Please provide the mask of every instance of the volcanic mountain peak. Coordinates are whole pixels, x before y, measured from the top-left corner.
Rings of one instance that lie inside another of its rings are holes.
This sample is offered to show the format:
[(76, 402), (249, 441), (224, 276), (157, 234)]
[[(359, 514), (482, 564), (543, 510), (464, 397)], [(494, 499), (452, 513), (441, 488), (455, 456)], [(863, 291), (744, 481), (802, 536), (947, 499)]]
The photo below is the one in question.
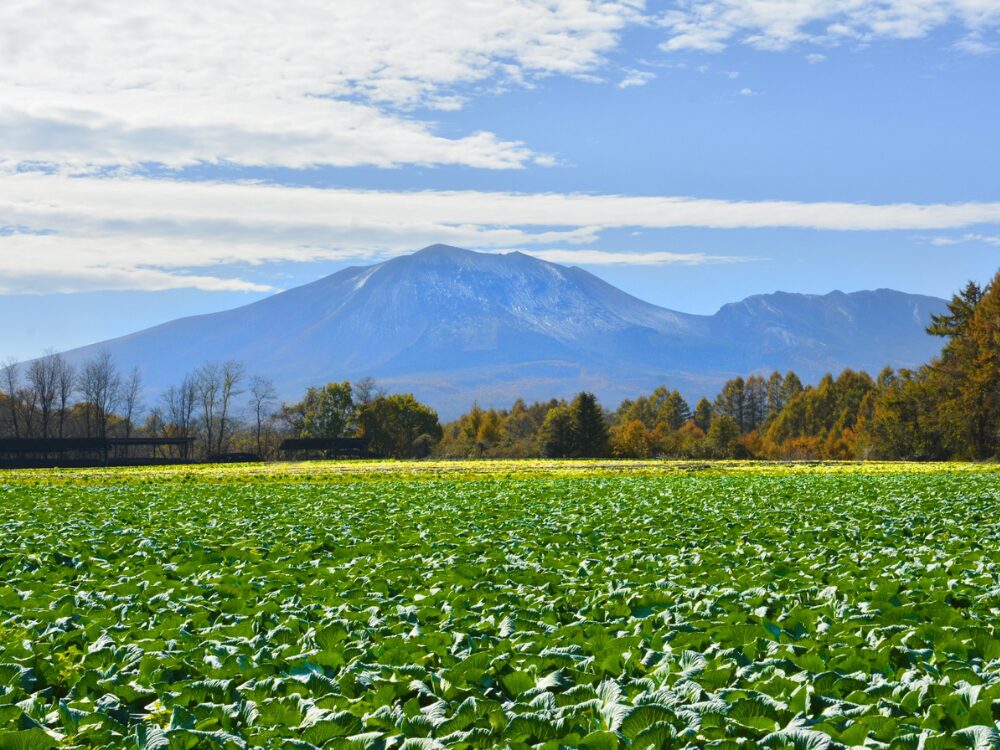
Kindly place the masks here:
[(550, 263), (522, 253), (480, 253), (444, 245), (435, 245), (370, 266), (353, 267), (243, 307), (219, 313), (181, 319), (117, 339), (66, 353), (77, 363), (106, 347), (123, 369), (140, 366), (148, 391), (155, 395), (206, 361), (243, 360), (247, 370), (273, 379), (282, 398), (296, 399), (307, 386), (373, 375), (391, 389), (412, 391), (450, 417), (473, 403), (505, 405), (519, 396), (529, 399), (568, 395), (585, 388), (611, 403), (665, 383), (690, 398), (712, 394), (726, 378), (750, 372), (795, 369), (806, 382), (847, 366), (878, 372), (884, 365), (913, 366), (929, 359), (939, 344), (923, 332), (931, 314), (944, 310), (944, 300), (889, 291), (808, 295), (782, 293), (759, 295), (723, 307), (712, 317), (672, 311), (637, 299), (580, 268)]

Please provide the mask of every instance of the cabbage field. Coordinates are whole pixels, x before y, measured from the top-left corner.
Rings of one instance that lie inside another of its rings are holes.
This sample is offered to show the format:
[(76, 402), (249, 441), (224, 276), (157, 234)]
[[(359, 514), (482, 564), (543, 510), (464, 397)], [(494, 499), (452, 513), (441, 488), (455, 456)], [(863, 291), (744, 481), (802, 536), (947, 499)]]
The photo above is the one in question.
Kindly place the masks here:
[(110, 471), (0, 474), (0, 748), (404, 748), (795, 748), (1000, 748), (1000, 474), (990, 470), (901, 467), (780, 468), (450, 464), (436, 468), (260, 469)]

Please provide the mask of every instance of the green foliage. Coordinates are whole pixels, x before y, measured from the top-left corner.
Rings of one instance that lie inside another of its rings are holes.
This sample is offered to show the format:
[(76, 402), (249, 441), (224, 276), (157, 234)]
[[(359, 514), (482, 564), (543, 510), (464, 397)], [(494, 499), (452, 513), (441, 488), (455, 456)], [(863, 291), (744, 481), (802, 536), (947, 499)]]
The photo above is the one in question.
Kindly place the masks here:
[(442, 429), (436, 412), (420, 402), (411, 394), (396, 394), (376, 397), (361, 409), (358, 416), (360, 436), (368, 438), (370, 451), (377, 455), (399, 458), (423, 457), (442, 436)]
[(707, 435), (707, 441), (715, 456), (720, 458), (735, 457), (737, 450), (738, 442), (741, 432), (739, 424), (734, 417), (726, 413), (720, 413), (712, 419)]
[(352, 387), (348, 380), (341, 383), (329, 383), (321, 388), (309, 388), (303, 400), (296, 404), (283, 407), (283, 416), (300, 438), (336, 438), (354, 434), (355, 409)]
[(587, 392), (580, 392), (569, 405), (562, 404), (555, 406), (548, 411), (539, 431), (539, 449), (543, 456), (558, 458), (588, 458), (603, 457), (609, 455), (609, 435), (607, 423), (595, 396)]
[[(0, 537), (0, 748), (511, 748), (949, 748), (996, 749), (1000, 680), (1000, 496), (995, 472), (757, 469), (699, 474), (680, 464), (673, 476), (591, 475), (496, 481), (516, 468), (499, 464), (481, 481), (408, 481), (380, 466), (339, 485), (298, 469), (295, 484), (243, 469), (100, 473), (102, 484), (73, 484), (86, 473), (34, 485), (10, 479), (0, 489), (4, 533)], [(441, 477), (447, 464), (427, 468), (426, 477)]]
[(573, 417), (567, 405), (560, 405), (548, 410), (539, 432), (539, 447), (542, 456), (558, 458), (570, 456), (575, 446)]
[(713, 413), (712, 406), (708, 399), (703, 397), (697, 403), (692, 418), (695, 425), (704, 432), (708, 432)]
[(973, 281), (969, 281), (965, 287), (958, 293), (954, 295), (948, 305), (949, 313), (931, 316), (932, 322), (927, 328), (928, 334), (950, 338), (963, 334), (968, 324), (971, 320), (978, 304), (984, 296), (984, 290)]
[(835, 379), (827, 374), (815, 388), (802, 389), (790, 398), (767, 430), (766, 439), (770, 442), (777, 457), (797, 457), (793, 455), (783, 455), (782, 446), (804, 438), (813, 441), (816, 450), (824, 457), (839, 459), (854, 459), (853, 432), (862, 413), (862, 407), (869, 395), (876, 390), (876, 385), (866, 373), (845, 370)]
[(639, 418), (626, 422), (620, 422), (614, 427), (612, 435), (613, 455), (620, 458), (629, 458), (636, 459), (647, 458), (653, 455), (654, 443), (650, 429)]
[(651, 431), (661, 424), (672, 430), (680, 429), (691, 417), (690, 407), (678, 391), (669, 391), (661, 385), (655, 389), (649, 397), (641, 396), (634, 401), (626, 400), (620, 406), (615, 416), (616, 421), (622, 423), (640, 421)]
[(572, 445), (570, 455), (574, 457), (590, 458), (608, 456), (608, 427), (601, 409), (595, 396), (588, 392), (580, 392), (569, 406), (569, 411), (572, 421)]
[(871, 409), (865, 420), (864, 449), (867, 455), (890, 458), (906, 457), (918, 460), (928, 460), (947, 457), (948, 453), (940, 429), (936, 424), (938, 417), (934, 390), (927, 381), (916, 372), (904, 369), (897, 372), (888, 369), (880, 374), (878, 392), (870, 404)]
[(495, 409), (484, 410), (475, 404), (469, 412), (445, 427), (443, 438), (436, 451), (439, 455), (452, 458), (487, 457), (509, 457), (524, 458), (540, 455), (539, 432), (549, 411), (561, 403), (557, 401), (537, 402), (529, 405), (519, 398), (510, 409), (499, 410)]
[(1000, 276), (999, 272), (984, 291), (972, 282), (950, 302), (948, 315), (936, 316), (929, 332), (949, 338), (940, 357), (915, 372), (887, 373), (880, 397), (872, 404), (869, 430), (871, 455), (878, 457), (964, 458), (981, 459), (997, 457), (1000, 450)]
[(937, 393), (937, 404), (941, 418), (939, 424), (953, 450), (968, 458), (986, 458), (997, 455), (1000, 444), (1000, 272), (976, 303), (967, 321), (955, 325), (955, 332), (942, 353), (941, 359), (925, 369), (926, 378)]
[(742, 376), (726, 381), (716, 398), (713, 407), (713, 413), (729, 417), (736, 425), (738, 434), (744, 432), (747, 428), (747, 412), (745, 382)]

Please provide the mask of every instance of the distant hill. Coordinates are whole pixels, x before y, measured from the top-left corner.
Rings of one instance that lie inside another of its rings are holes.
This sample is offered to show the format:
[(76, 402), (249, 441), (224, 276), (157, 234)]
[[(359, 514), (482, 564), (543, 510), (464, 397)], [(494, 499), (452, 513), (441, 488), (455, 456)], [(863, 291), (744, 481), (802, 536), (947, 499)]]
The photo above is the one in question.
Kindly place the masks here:
[(941, 342), (923, 333), (931, 314), (945, 310), (944, 300), (888, 290), (812, 295), (778, 293), (751, 297), (704, 316), (676, 312), (641, 301), (581, 269), (542, 261), (520, 253), (484, 254), (437, 244), (415, 253), (370, 266), (346, 269), (317, 281), (229, 311), (183, 319), (65, 353), (72, 361), (81, 362), (107, 347), (122, 369), (140, 366), (151, 398), (204, 362), (242, 359), (249, 371), (273, 378), (283, 399), (296, 399), (309, 385), (372, 375), (391, 390), (408, 390), (438, 409), (444, 419), (458, 415), (476, 400), (482, 405), (509, 405), (518, 395), (530, 400), (593, 390), (608, 406), (664, 383), (691, 398), (713, 394), (724, 380), (738, 374), (793, 369), (807, 382), (849, 366), (876, 374), (883, 366), (916, 366), (937, 353)]

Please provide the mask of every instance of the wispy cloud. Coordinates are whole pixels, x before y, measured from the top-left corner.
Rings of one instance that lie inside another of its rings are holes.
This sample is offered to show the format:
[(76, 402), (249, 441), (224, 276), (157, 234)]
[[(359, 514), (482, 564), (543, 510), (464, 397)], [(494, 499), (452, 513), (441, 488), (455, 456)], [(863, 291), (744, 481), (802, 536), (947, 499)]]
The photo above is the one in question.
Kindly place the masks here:
[(181, 289), (193, 289), (212, 292), (264, 292), (273, 291), (273, 287), (237, 279), (230, 279), (213, 276), (180, 274), (145, 268), (83, 267), (78, 266), (72, 269), (48, 268), (43, 266), (27, 268), (20, 273), (4, 271), (6, 275), (0, 280), (0, 294), (69, 293), (93, 291), (161, 291)]
[(233, 278), (241, 265), (352, 259), (378, 260), (439, 242), (474, 248), (535, 248), (565, 262), (600, 264), (614, 263), (729, 262), (732, 257), (712, 258), (695, 253), (619, 254), (599, 249), (602, 232), (613, 229), (665, 229), (683, 227), (718, 229), (792, 228), (839, 231), (942, 231), (1000, 224), (1000, 203), (914, 204), (866, 204), (841, 202), (733, 201), (683, 197), (453, 191), (405, 192), (302, 188), (255, 184), (165, 181), (130, 178), (75, 178), (59, 175), (0, 175), (0, 227), (18, 227), (18, 232), (0, 233), (0, 292), (34, 292), (113, 288), (149, 289), (175, 287), (260, 289), (267, 285)]
[(449, 138), (437, 134), (431, 124), (412, 115), (413, 107), (457, 109), (471, 92), (500, 85), (523, 85), (547, 75), (584, 76), (601, 67), (625, 26), (638, 19), (642, 0), (483, 0), (466, 9), (448, 0), (394, 1), (374, 7), (366, 0), (217, 3), (188, 0), (97, 0), (84, 4), (39, 0), (0, 4), (0, 132), (4, 132), (0, 163), (46, 162), (74, 170), (155, 163), (176, 167), (202, 162), (297, 167), (340, 165), (459, 164), (482, 168), (517, 168), (540, 158), (525, 145), (484, 131)]
[(938, 246), (949, 246), (967, 243), (974, 243), (991, 245), (1000, 247), (1000, 235), (988, 235), (977, 233), (967, 233), (958, 237), (949, 237), (945, 236), (937, 237), (931, 239), (931, 244)]
[(654, 73), (647, 71), (628, 69), (623, 79), (617, 86), (622, 89), (644, 86), (656, 77)]
[[(735, 43), (770, 50), (782, 50), (801, 43), (833, 46), (846, 42), (865, 42), (877, 39), (911, 39), (925, 36), (935, 29), (951, 24), (958, 24), (971, 32), (973, 41), (979, 31), (1000, 26), (1000, 6), (993, 0), (680, 0), (676, 7), (662, 14), (660, 22), (669, 35), (662, 46), (666, 51), (691, 50), (718, 52)], [(964, 50), (976, 52), (975, 43), (969, 43)]]
[(727, 256), (698, 253), (679, 253), (663, 251), (637, 252), (619, 252), (590, 249), (526, 249), (525, 253), (537, 258), (558, 264), (600, 266), (643, 266), (684, 265), (691, 266), (748, 262), (759, 260), (758, 258), (743, 256)]
[(1000, 51), (1000, 47), (995, 43), (991, 43), (987, 41), (978, 33), (974, 33), (966, 36), (956, 42), (954, 46), (957, 49), (968, 54), (979, 55), (983, 55), (992, 54)]

